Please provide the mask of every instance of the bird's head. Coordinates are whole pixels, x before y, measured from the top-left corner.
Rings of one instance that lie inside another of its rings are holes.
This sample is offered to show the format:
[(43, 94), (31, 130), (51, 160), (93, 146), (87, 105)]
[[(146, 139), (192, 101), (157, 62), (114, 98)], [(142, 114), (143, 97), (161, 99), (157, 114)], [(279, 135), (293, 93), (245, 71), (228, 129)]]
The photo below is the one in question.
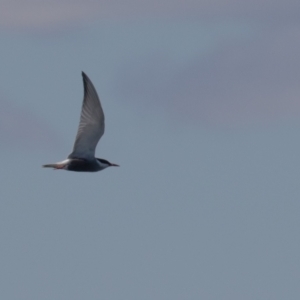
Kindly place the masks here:
[(113, 166), (118, 167), (119, 167), (119, 165), (111, 163), (108, 161), (104, 159), (98, 158), (97, 159), (98, 163), (99, 162), (101, 168), (104, 168), (102, 169)]

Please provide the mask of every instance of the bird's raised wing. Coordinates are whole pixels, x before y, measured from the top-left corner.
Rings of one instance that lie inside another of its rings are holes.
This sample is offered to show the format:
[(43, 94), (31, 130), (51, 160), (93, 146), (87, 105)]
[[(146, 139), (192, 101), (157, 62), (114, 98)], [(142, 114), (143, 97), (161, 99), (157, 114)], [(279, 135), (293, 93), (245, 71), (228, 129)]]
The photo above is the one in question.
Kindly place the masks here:
[(105, 125), (104, 118), (104, 114), (100, 102), (99, 98), (95, 89), (92, 83), (86, 74), (83, 71), (82, 73), (84, 88), (84, 96), (79, 126), (73, 149), (73, 152), (69, 156), (69, 158), (91, 158), (95, 156), (95, 150), (98, 142), (101, 137), (104, 133)]

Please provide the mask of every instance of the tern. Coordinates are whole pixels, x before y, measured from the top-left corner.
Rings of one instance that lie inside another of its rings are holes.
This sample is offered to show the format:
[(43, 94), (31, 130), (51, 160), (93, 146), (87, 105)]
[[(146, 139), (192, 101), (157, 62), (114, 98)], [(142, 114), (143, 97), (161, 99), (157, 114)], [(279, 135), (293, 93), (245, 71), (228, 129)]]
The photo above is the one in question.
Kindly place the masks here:
[(43, 167), (57, 169), (61, 169), (70, 171), (85, 172), (96, 172), (112, 166), (119, 166), (119, 165), (111, 163), (107, 160), (95, 157), (95, 150), (98, 142), (104, 133), (105, 125), (105, 119), (102, 107), (98, 95), (94, 86), (86, 74), (82, 72), (84, 91), (84, 96), (81, 113), (78, 131), (76, 137), (72, 153), (68, 157), (66, 160), (56, 163), (43, 165)]

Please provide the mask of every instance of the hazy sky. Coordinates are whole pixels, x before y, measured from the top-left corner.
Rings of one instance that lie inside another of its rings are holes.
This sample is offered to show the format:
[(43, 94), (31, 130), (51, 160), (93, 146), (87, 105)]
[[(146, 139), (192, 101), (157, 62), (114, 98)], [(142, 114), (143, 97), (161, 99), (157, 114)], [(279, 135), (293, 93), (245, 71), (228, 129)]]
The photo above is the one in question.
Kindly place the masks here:
[[(0, 6), (0, 141), (1, 145), (0, 234), (0, 299), (54, 299), (179, 299), (247, 299), (299, 299), (300, 261), (299, 217), (300, 209), (299, 161), (300, 145), (300, 7), (298, 1), (215, 1), (135, 1), (1, 1)], [(40, 165), (65, 159), (71, 151), (77, 129), (83, 93), (81, 71), (86, 71), (98, 91), (106, 116), (106, 131), (97, 149), (97, 155), (121, 166), (93, 174), (46, 170)]]

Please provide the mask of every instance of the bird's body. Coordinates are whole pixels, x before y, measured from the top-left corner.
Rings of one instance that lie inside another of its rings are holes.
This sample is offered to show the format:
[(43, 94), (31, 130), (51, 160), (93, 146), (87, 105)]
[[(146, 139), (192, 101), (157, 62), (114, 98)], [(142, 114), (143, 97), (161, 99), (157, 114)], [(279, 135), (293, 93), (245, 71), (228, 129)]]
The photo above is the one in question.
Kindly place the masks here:
[(107, 160), (95, 157), (95, 150), (99, 140), (104, 133), (105, 123), (103, 110), (97, 93), (92, 83), (85, 73), (82, 72), (84, 87), (84, 96), (79, 126), (73, 149), (73, 150), (66, 160), (56, 163), (43, 165), (43, 167), (48, 167), (56, 169), (61, 169), (70, 171), (85, 172), (95, 172), (100, 171), (110, 166), (118, 166), (107, 161)]

